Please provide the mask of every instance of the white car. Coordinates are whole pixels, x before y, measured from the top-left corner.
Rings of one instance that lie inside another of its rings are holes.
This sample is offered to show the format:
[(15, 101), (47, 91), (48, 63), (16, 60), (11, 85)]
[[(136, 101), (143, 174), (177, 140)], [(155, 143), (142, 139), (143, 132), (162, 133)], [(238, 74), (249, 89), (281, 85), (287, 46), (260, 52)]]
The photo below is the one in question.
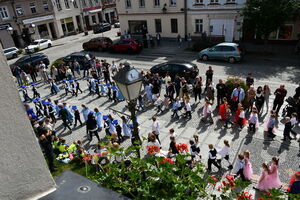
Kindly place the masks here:
[(46, 49), (46, 48), (50, 48), (52, 45), (52, 44), (51, 40), (45, 39), (40, 39), (36, 40), (31, 44), (25, 48), (25, 50), (27, 53), (31, 53), (35, 52), (35, 48), (39, 48), (39, 50)]
[(5, 55), (7, 59), (13, 58), (17, 58), (18, 56), (18, 48), (14, 47), (9, 47), (11, 48), (7, 48), (2, 51), (4, 51), (4, 55)]

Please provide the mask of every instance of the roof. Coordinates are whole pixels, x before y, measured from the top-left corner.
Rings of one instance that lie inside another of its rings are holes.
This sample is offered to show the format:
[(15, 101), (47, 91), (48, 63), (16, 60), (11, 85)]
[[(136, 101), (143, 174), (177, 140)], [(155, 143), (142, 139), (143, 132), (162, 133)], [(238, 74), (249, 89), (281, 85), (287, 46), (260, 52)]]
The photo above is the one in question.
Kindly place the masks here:
[(229, 46), (237, 46), (239, 45), (235, 43), (223, 42), (224, 43), (220, 43), (215, 46), (219, 46), (222, 45)]

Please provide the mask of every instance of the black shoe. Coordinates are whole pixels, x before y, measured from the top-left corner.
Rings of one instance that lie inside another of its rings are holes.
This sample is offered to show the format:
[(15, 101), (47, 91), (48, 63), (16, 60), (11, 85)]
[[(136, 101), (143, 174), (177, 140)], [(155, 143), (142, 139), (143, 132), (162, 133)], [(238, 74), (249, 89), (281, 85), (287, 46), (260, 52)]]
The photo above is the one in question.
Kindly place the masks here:
[(233, 168), (232, 164), (231, 166), (230, 164), (228, 167), (229, 170), (232, 170)]

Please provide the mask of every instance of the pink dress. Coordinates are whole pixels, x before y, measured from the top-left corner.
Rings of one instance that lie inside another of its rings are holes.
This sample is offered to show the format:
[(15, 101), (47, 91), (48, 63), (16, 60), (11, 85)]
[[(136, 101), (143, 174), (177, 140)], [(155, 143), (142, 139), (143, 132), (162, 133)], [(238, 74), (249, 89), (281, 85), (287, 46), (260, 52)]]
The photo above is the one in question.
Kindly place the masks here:
[(262, 191), (268, 192), (268, 190), (272, 188), (270, 185), (270, 179), (269, 175), (267, 171), (263, 170), (258, 183), (257, 188), (258, 189)]
[(273, 164), (270, 167), (270, 171), (274, 171), (273, 172), (272, 174), (269, 174), (270, 186), (272, 188), (280, 188), (282, 184), (279, 178), (278, 167), (277, 165)]
[(251, 180), (251, 178), (253, 174), (252, 165), (249, 159), (248, 158), (244, 158), (245, 164), (243, 171), (243, 173), (245, 177), (247, 180)]

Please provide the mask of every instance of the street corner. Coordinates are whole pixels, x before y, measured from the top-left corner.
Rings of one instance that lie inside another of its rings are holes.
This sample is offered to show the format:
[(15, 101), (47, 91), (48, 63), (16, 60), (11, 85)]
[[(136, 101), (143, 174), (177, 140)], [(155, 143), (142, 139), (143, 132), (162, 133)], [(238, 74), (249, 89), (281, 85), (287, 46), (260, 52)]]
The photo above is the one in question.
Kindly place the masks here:
[(257, 138), (253, 138), (251, 143), (245, 143), (245, 138), (241, 142), (240, 147), (236, 155), (241, 154), (246, 150), (250, 151), (250, 158), (252, 165), (254, 177), (260, 176), (262, 170), (260, 165), (265, 162), (271, 164), (272, 157), (279, 157), (279, 176), (282, 183), (288, 183), (290, 177), (294, 172), (299, 170), (299, 147), (286, 144), (287, 143), (282, 143), (278, 141), (266, 141), (262, 139)]

